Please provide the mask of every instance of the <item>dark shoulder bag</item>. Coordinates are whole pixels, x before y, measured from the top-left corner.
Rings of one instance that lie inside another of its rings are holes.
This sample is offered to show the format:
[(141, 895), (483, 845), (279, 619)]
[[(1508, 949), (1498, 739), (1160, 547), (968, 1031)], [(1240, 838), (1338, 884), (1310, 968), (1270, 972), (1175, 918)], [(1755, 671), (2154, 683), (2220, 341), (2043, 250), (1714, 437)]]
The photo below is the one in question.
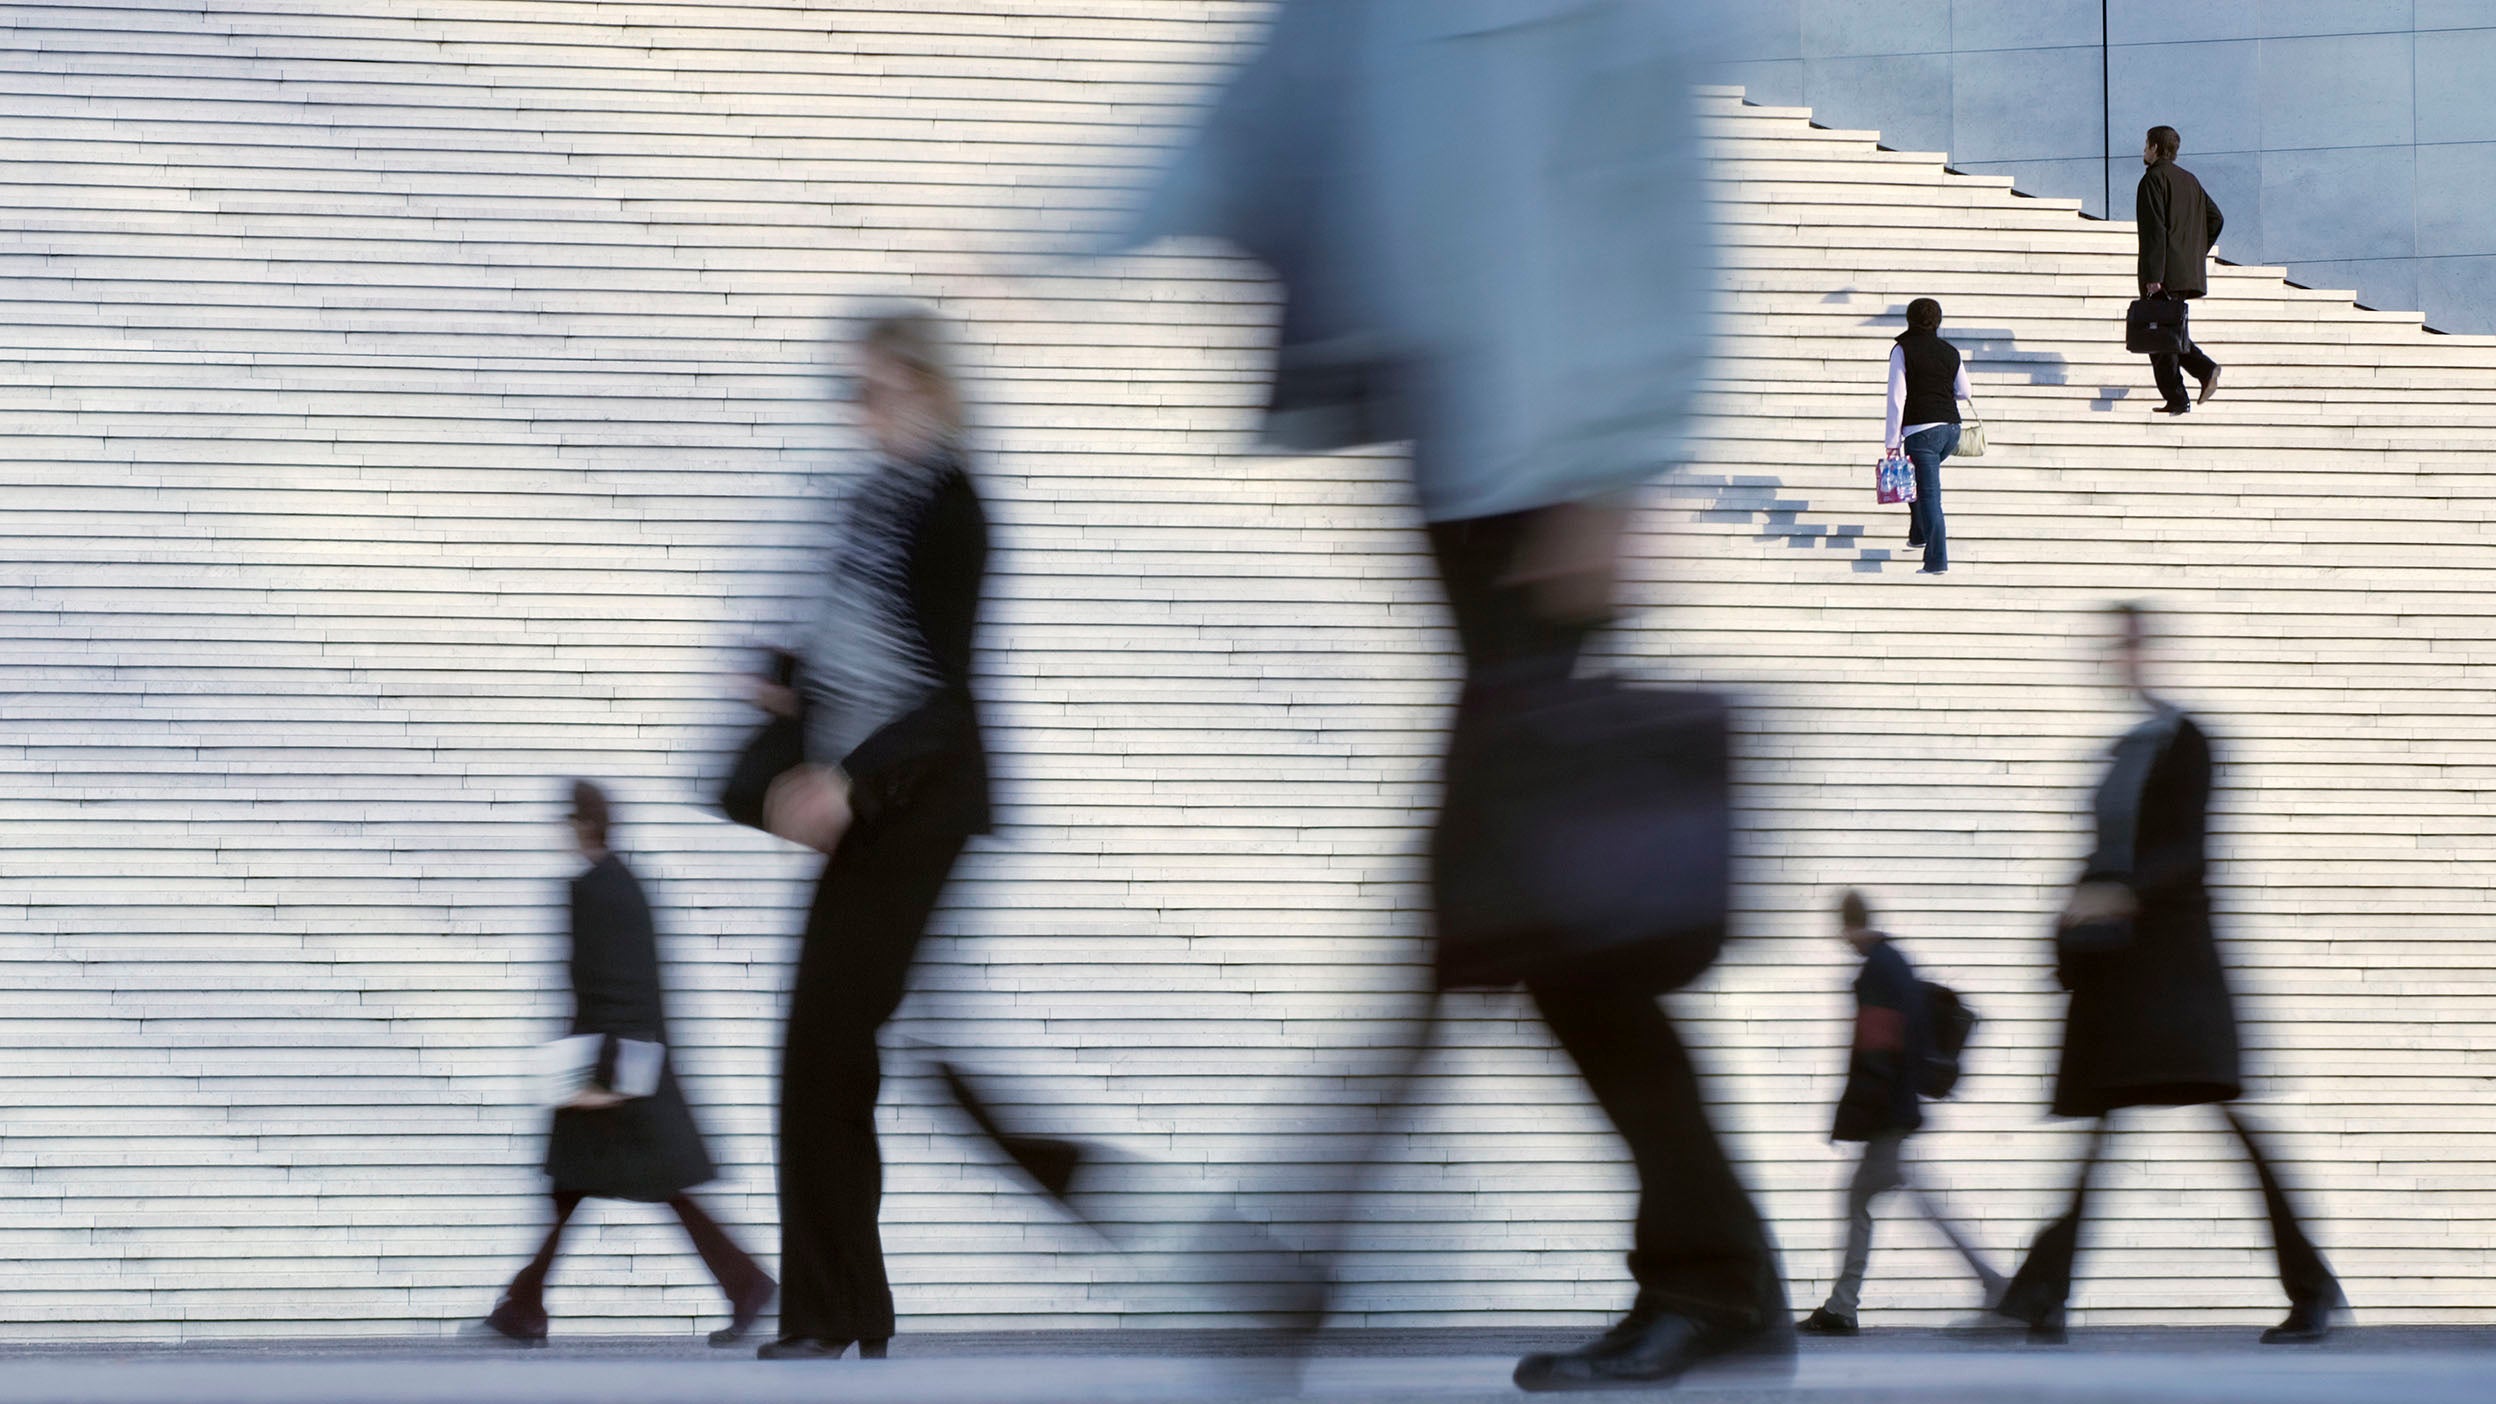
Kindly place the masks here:
[[(766, 802), (771, 784), (783, 774), (805, 762), (802, 703), (800, 717), (770, 716), (755, 728), (739, 752), (720, 793), (720, 810), (735, 823), (767, 831)], [(782, 687), (798, 688), (797, 661), (793, 653), (775, 649), (768, 655), (764, 675)]]
[(1628, 686), (1612, 678), (1552, 678), (1530, 683), (1476, 685), (1460, 707), (1431, 860), (1441, 987), (1499, 987), (1538, 977), (1609, 979), (1657, 993), (1684, 984), (1711, 965), (1724, 940), (1731, 885), (1730, 705), (1721, 695), (1696, 691)]

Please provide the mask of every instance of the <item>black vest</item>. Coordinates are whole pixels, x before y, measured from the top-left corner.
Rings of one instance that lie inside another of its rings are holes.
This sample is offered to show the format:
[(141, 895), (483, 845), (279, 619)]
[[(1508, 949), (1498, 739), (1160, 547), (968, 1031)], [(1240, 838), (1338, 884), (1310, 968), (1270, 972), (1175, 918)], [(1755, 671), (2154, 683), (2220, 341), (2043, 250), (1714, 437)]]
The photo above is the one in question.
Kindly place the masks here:
[(1955, 384), (1962, 359), (1957, 349), (1932, 331), (1908, 330), (1895, 339), (1902, 352), (1906, 392), (1900, 426), (1960, 422)]

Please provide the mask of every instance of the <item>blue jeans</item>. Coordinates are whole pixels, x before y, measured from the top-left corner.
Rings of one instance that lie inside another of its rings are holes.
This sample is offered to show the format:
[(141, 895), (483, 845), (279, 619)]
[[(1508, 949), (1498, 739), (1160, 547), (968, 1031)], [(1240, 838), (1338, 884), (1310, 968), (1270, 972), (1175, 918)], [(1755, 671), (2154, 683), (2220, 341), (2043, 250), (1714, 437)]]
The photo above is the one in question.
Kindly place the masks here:
[(1940, 462), (1955, 451), (1962, 432), (1957, 424), (1946, 424), (1922, 430), (1907, 437), (1902, 447), (1914, 466), (1917, 499), (1911, 504), (1910, 545), (1920, 543), (1924, 546), (1923, 569), (1930, 572), (1947, 568), (1946, 528), (1941, 501)]

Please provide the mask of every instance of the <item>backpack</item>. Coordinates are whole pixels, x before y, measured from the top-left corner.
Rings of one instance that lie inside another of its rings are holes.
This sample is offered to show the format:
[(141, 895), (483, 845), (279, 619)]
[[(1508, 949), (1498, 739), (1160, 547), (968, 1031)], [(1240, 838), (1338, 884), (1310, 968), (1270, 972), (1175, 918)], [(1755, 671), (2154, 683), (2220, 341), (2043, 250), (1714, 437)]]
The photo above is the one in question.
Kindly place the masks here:
[(1931, 1098), (1948, 1098), (1962, 1075), (1962, 1056), (1980, 1019), (1952, 989), (1932, 981), (1919, 982), (1930, 1032), (1929, 1047), (1917, 1077), (1919, 1095)]

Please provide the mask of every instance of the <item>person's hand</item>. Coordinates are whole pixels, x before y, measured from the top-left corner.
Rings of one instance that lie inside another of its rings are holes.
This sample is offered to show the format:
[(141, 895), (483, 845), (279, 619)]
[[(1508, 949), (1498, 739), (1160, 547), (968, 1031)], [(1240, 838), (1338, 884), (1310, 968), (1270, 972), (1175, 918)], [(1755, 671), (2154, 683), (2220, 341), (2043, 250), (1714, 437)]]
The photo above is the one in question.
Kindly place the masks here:
[(762, 676), (748, 676), (748, 698), (754, 706), (769, 714), (786, 719), (795, 719), (799, 713), (799, 699), (795, 689)]
[(1884, 457), (1896, 457), (1903, 456), (1903, 440), (1893, 440), (1886, 445)]
[(2065, 928), (2133, 918), (2138, 912), (2138, 898), (2128, 886), (2117, 882), (2100, 881), (2081, 884), (2074, 892), (2059, 922)]
[(2163, 284), (2156, 282), (2152, 282), (2146, 285), (2145, 296), (2153, 298), (2160, 296), (2163, 290)]
[(1536, 511), (1502, 584), (1529, 589), (1537, 612), (1551, 620), (1572, 623), (1598, 621), (1608, 615), (1613, 602), (1628, 511), (1624, 505), (1565, 502)]
[(794, 767), (774, 780), (767, 791), (764, 804), (765, 826), (771, 834), (830, 855), (837, 847), (851, 820), (848, 778), (835, 768), (809, 764)]
[(604, 1109), (618, 1105), (627, 1099), (605, 1089), (593, 1086), (584, 1089), (562, 1104), (565, 1109), (587, 1110)]

